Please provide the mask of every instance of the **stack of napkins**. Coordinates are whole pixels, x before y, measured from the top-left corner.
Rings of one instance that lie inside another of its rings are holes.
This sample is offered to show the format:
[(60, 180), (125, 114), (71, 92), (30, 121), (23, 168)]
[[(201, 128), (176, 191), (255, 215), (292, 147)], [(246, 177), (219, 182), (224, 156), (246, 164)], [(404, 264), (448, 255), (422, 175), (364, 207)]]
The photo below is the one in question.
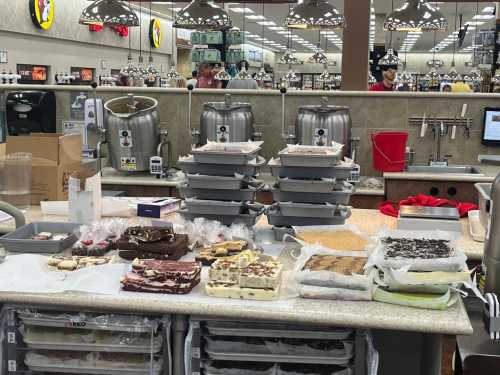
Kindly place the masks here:
[(273, 257), (263, 256), (250, 250), (246, 250), (234, 256), (219, 259), (212, 264), (209, 273), (209, 280), (206, 286), (206, 291), (209, 296), (217, 297), (241, 299), (262, 300), (271, 300), (278, 297), (283, 267), (281, 263)]

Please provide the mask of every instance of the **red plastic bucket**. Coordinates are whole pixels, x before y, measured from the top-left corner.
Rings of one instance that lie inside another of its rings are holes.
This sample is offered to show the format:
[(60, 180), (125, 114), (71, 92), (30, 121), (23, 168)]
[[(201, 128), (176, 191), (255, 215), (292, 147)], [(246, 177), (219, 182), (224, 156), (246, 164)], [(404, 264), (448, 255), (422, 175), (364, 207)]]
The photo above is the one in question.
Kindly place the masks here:
[(408, 137), (408, 133), (404, 132), (380, 132), (371, 134), (373, 149), (373, 165), (374, 169), (384, 172), (400, 172), (404, 170), (405, 166), (405, 159), (406, 145)]

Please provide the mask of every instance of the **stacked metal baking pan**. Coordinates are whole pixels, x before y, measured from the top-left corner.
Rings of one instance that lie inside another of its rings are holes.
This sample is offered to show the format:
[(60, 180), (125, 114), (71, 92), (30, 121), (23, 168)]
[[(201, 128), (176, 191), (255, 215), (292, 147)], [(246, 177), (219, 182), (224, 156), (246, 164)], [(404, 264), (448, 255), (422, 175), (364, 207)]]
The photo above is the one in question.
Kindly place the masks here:
[(267, 162), (259, 154), (263, 142), (249, 142), (215, 143), (211, 142), (206, 145), (193, 150), (191, 155), (179, 158), (178, 164), (187, 177), (187, 183), (179, 188), (181, 196), (185, 199), (185, 206), (179, 213), (188, 220), (192, 220), (198, 217), (203, 217), (210, 220), (216, 220), (226, 225), (230, 225), (234, 223), (242, 223), (252, 227), (258, 218), (264, 211), (264, 207), (255, 203), (256, 194), (265, 185), (254, 177), (258, 175), (260, 168)]
[(279, 152), (278, 157), (270, 160), (268, 164), (272, 175), (278, 180), (272, 190), (274, 203), (267, 211), (268, 220), (270, 224), (280, 228), (293, 226), (316, 225), (329, 225), (344, 224), (351, 212), (347, 206), (354, 187), (346, 181), (355, 165), (341, 160), (342, 151), (341, 147), (327, 147), (291, 145)]

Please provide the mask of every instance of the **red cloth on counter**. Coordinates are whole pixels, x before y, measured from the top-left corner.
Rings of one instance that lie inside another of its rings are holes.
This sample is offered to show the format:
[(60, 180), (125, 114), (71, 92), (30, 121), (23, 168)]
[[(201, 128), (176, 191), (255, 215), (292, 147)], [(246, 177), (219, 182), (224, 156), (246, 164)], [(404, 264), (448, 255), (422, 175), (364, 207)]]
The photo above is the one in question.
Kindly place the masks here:
[(466, 202), (459, 202), (441, 198), (420, 194), (415, 196), (411, 196), (406, 199), (402, 200), (397, 204), (393, 202), (387, 201), (382, 202), (379, 206), (379, 211), (384, 214), (389, 216), (398, 217), (399, 207), (403, 205), (435, 207), (455, 207), (459, 210), (460, 217), (466, 216), (469, 211), (478, 209), (477, 204)]

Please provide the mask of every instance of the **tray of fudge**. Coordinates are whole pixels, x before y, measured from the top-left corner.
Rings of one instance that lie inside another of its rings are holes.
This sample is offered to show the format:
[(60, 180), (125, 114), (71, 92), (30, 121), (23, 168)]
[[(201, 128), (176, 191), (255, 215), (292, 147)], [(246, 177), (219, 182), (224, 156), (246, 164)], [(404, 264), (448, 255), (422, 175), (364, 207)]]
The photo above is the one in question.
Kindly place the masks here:
[(266, 161), (263, 157), (259, 156), (255, 159), (251, 160), (246, 164), (236, 165), (238, 164), (213, 164), (196, 162), (194, 156), (190, 155), (184, 157), (180, 157), (178, 161), (178, 165), (185, 174), (199, 174), (217, 176), (234, 176), (235, 173), (250, 177), (258, 174), (260, 167), (265, 165)]
[(282, 166), (291, 167), (334, 167), (338, 165), (340, 160), (342, 157), (342, 152), (343, 146), (339, 144), (336, 144), (331, 147), (323, 146), (289, 145), (283, 150), (278, 153)]
[(336, 191), (344, 191), (348, 189), (352, 191), (353, 186), (347, 182), (343, 180), (329, 179), (293, 179), (286, 177), (284, 178), (278, 178), (278, 183), (277, 188), (283, 191), (290, 192), (313, 193), (330, 193)]
[(205, 266), (209, 266), (214, 263), (217, 259), (226, 257), (236, 255), (240, 253), (245, 250), (249, 250), (250, 244), (245, 240), (234, 240), (230, 241), (226, 241), (214, 243), (206, 246), (201, 247), (195, 250), (199, 251), (195, 257), (195, 261), (201, 262)]
[(200, 283), (201, 277), (201, 264), (197, 262), (186, 262), (159, 260), (142, 260), (136, 259), (132, 264), (132, 270), (121, 279), (122, 289), (126, 291), (153, 293), (180, 294), (187, 294)]
[(169, 227), (168, 228), (153, 226), (134, 226), (127, 228), (116, 242), (116, 246), (119, 250), (118, 255), (122, 258), (127, 260), (142, 259), (171, 260), (178, 260), (188, 252), (189, 248), (188, 235), (175, 233), (173, 229)]
[(52, 255), (47, 259), (47, 264), (51, 270), (66, 271), (75, 271), (84, 268), (103, 265), (111, 263), (115, 263), (117, 261), (116, 256), (76, 256)]
[(81, 225), (73, 223), (47, 222), (34, 222), (23, 226), (8, 234), (0, 238), (0, 244), (3, 245), (6, 251), (20, 253), (58, 253), (72, 246), (77, 240), (77, 236), (75, 233)]
[(25, 358), (25, 363), (31, 371), (51, 374), (56, 373), (94, 374), (113, 375), (158, 375), (162, 372), (163, 366), (163, 362), (161, 358), (156, 358), (152, 359), (150, 354), (114, 353), (108, 353), (102, 352), (98, 353), (88, 352), (60, 351), (27, 351)]
[(102, 331), (84, 330), (76, 328), (51, 328), (32, 326), (25, 326), (20, 328), (23, 339), (28, 348), (40, 350), (56, 350), (79, 351), (139, 353), (158, 353), (162, 348), (163, 340), (161, 335), (153, 336), (149, 333), (135, 332), (118, 332)]
[(273, 300), (278, 298), (281, 284), (283, 265), (277, 258), (266, 256), (250, 250), (245, 250), (236, 255), (231, 256), (218, 259), (211, 266), (209, 272), (209, 281), (205, 284), (205, 289), (208, 295), (214, 297), (238, 299), (261, 300)]
[(205, 145), (191, 150), (195, 161), (199, 163), (237, 165), (244, 165), (257, 158), (259, 152), (263, 143), (262, 141), (256, 142), (248, 141), (250, 142), (230, 142), (226, 143), (218, 142), (209, 142)]
[(356, 164), (342, 161), (334, 166), (323, 167), (307, 166), (284, 166), (279, 158), (272, 158), (268, 163), (272, 176), (279, 178), (290, 177), (288, 178), (306, 179), (329, 178), (335, 178), (339, 180), (345, 180), (349, 178), (352, 170)]
[(195, 198), (208, 200), (229, 201), (254, 201), (256, 197), (256, 193), (264, 187), (264, 183), (256, 187), (249, 186), (244, 189), (229, 190), (225, 189), (216, 189), (198, 188), (194, 188), (186, 184), (180, 186), (179, 189), (180, 194), (184, 199), (189, 198)]

